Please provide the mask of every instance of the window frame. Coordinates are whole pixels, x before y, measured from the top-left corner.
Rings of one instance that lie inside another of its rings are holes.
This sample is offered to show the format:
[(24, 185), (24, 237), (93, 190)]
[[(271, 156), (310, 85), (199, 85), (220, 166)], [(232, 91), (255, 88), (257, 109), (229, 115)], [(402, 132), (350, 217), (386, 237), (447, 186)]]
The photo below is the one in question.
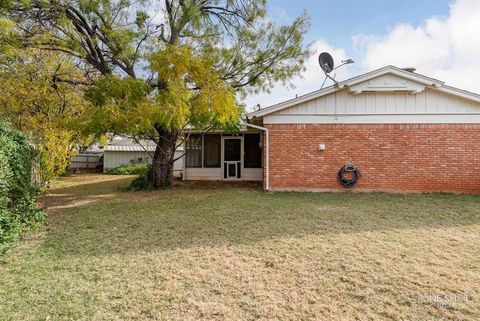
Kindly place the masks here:
[[(188, 138), (186, 139), (185, 144), (185, 168), (203, 168), (203, 134), (190, 134)], [(200, 141), (199, 141), (194, 145), (199, 145), (200, 149), (200, 156), (201, 154), (200, 161), (200, 165), (198, 166), (190, 166), (189, 163), (189, 150), (192, 150), (191, 146), (189, 143), (190, 140), (198, 139), (197, 135), (200, 135)]]
[[(218, 168), (218, 169), (222, 167), (222, 135), (221, 133), (215, 134), (210, 134), (206, 133), (202, 135), (202, 168)], [(214, 166), (206, 166), (206, 157), (205, 159), (206, 151), (205, 137), (209, 135), (212, 136), (217, 136), (218, 138), (218, 163)]]
[[(244, 157), (243, 166), (244, 169), (258, 169), (263, 168), (263, 156), (264, 158), (263, 152), (263, 148), (260, 147), (260, 145), (256, 145), (258, 146), (259, 156), (259, 161), (258, 166), (253, 167), (251, 166), (247, 166), (247, 159), (248, 158)], [(245, 155), (246, 155), (247, 147), (247, 136), (252, 135), (258, 135), (259, 139), (257, 144), (263, 143), (262, 142), (262, 133), (245, 133), (244, 138), (243, 144), (244, 144)]]

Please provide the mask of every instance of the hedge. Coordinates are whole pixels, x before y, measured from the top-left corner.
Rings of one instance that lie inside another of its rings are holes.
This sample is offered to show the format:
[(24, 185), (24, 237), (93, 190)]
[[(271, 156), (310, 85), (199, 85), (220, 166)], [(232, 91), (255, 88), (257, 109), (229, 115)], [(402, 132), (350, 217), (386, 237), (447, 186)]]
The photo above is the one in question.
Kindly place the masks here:
[(148, 172), (148, 166), (142, 166), (128, 165), (124, 165), (122, 166), (117, 167), (113, 168), (110, 168), (105, 171), (106, 174), (113, 175), (141, 175), (147, 172)]
[(22, 233), (35, 227), (45, 222), (45, 215), (36, 205), (36, 198), (38, 191), (31, 183), (32, 151), (25, 136), (20, 132), (11, 128), (8, 123), (0, 121), (0, 254), (4, 253), (18, 242)]

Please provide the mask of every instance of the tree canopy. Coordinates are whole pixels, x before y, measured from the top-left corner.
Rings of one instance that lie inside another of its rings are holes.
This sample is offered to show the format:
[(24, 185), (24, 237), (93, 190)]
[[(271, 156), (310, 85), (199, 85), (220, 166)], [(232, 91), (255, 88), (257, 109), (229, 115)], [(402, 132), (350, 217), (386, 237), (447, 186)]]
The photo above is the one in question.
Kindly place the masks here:
[[(241, 110), (237, 107), (234, 90), (224, 81), (220, 79), (215, 71), (210, 57), (205, 55), (195, 56), (189, 47), (184, 45), (174, 46), (169, 46), (149, 56), (149, 68), (158, 74), (157, 81), (161, 82), (169, 90), (164, 90), (153, 87), (143, 81), (129, 77), (121, 78), (114, 76), (103, 77), (92, 86), (87, 89), (86, 96), (97, 108), (90, 109), (91, 113), (89, 127), (98, 129), (102, 132), (113, 129), (117, 132), (124, 133), (129, 133), (135, 136), (146, 136), (151, 139), (155, 139), (156, 127), (169, 131), (182, 129), (188, 124), (200, 129), (213, 124), (220, 126), (236, 122), (240, 116)], [(195, 87), (202, 90), (194, 90)]]
[(237, 99), (251, 93), (270, 90), (275, 82), (287, 83), (291, 77), (300, 73), (309, 50), (303, 43), (303, 36), (309, 24), (307, 17), (303, 15), (294, 20), (290, 25), (276, 26), (267, 15), (265, 0), (166, 0), (160, 1), (134, 0), (37, 0), (19, 1), (1, 0), (2, 20), (0, 24), (3, 30), (0, 34), (3, 52), (7, 52), (12, 48), (34, 48), (44, 51), (56, 52), (74, 59), (83, 72), (83, 79), (57, 76), (54, 81), (89, 86), (86, 97), (92, 102), (92, 107), (87, 114), (93, 116), (86, 122), (92, 131), (113, 131), (153, 140), (157, 143), (151, 179), (154, 185), (166, 185), (170, 181), (173, 152), (182, 130), (188, 127), (203, 130), (214, 127), (227, 127), (236, 123), (243, 110)]
[(83, 79), (83, 74), (70, 60), (60, 56), (54, 52), (43, 52), (36, 50), (15, 50), (7, 54), (0, 55), (0, 117), (7, 120), (17, 129), (25, 133), (38, 152), (41, 178), (45, 181), (49, 181), (55, 176), (61, 175), (67, 170), (70, 155), (76, 145), (83, 143), (88, 143), (88, 136), (82, 135), (78, 120), (90, 104), (84, 97), (83, 89), (69, 83), (56, 81), (59, 77), (72, 80)]
[(266, 16), (266, 0), (173, 0), (157, 1), (139, 0), (39, 0), (17, 1), (2, 0), (1, 5), (5, 17), (4, 24), (13, 23), (18, 27), (3, 38), (5, 46), (15, 46), (22, 45), (63, 52), (80, 59), (88, 66), (105, 75), (115, 73), (137, 78), (139, 74), (153, 76), (151, 72), (142, 72), (138, 66), (150, 54), (167, 45), (186, 44), (198, 51), (202, 51), (210, 55), (221, 78), (229, 83), (234, 89), (249, 91), (267, 90), (275, 81), (285, 81), (302, 70), (304, 60), (309, 52), (302, 43), (303, 35), (309, 25), (308, 18), (304, 15), (294, 20), (292, 24), (278, 27)]

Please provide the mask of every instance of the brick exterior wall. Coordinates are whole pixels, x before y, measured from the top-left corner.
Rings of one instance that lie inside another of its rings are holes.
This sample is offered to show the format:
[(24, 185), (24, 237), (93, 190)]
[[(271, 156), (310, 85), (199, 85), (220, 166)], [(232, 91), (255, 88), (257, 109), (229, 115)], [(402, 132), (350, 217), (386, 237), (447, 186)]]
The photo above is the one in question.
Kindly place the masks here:
[[(407, 192), (447, 192), (480, 194), (480, 124), (389, 124), (371, 125), (367, 124), (337, 125), (265, 125), (270, 131), (270, 190), (346, 190), (337, 181), (337, 171), (348, 162), (352, 162), (360, 169), (362, 176), (353, 190), (373, 190)], [(326, 144), (326, 151), (320, 151), (318, 145), (322, 143)]]

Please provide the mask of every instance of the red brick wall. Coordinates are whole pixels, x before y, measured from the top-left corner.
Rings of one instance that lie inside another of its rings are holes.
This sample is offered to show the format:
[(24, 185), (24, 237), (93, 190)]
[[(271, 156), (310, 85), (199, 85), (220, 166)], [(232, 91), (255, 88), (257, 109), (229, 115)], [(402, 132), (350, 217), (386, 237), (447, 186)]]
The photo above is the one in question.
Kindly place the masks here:
[[(320, 125), (265, 125), (270, 131), (270, 190), (312, 190), (345, 189), (337, 182), (337, 171), (348, 162), (352, 162), (360, 169), (362, 176), (353, 190), (379, 190), (417, 192), (437, 192), (480, 193), (480, 124), (434, 124)], [(319, 143), (326, 143), (326, 151), (319, 151)]]

